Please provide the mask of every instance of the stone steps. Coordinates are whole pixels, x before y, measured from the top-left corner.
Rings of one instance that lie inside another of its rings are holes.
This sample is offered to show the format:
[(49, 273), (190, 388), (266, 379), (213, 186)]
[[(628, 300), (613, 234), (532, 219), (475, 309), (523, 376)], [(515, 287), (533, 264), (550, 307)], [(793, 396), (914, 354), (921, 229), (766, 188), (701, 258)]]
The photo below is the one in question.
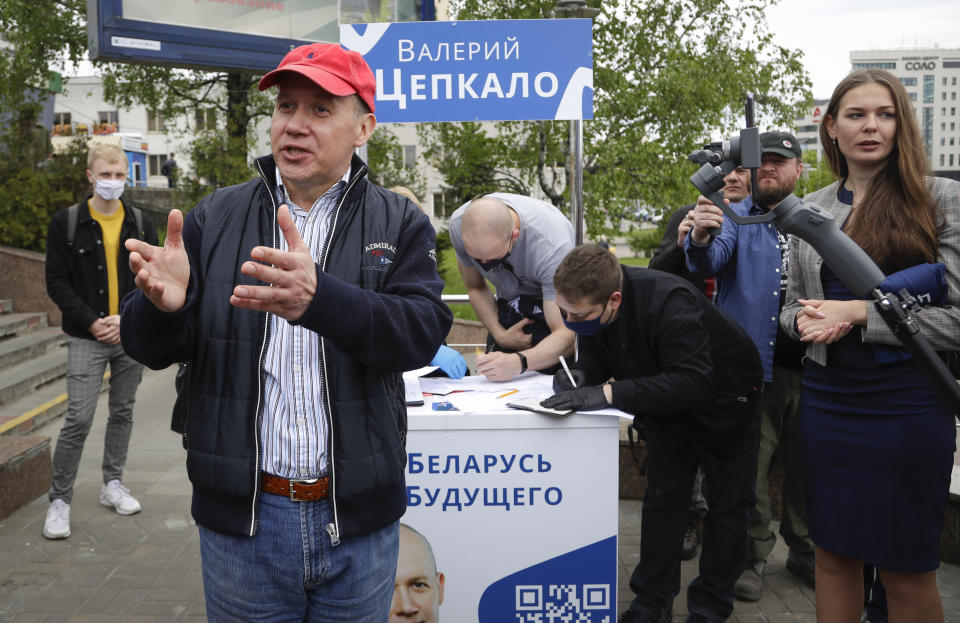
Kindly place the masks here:
[(67, 352), (65, 347), (61, 347), (55, 350), (17, 364), (0, 372), (0, 405), (11, 403), (27, 395), (43, 385), (62, 377), (66, 374), (67, 360)]
[(17, 335), (47, 327), (47, 313), (4, 313), (0, 315), (0, 337)]
[(44, 327), (20, 335), (10, 336), (0, 339), (0, 369), (8, 368), (41, 355), (54, 351), (65, 343), (66, 338), (59, 327)]

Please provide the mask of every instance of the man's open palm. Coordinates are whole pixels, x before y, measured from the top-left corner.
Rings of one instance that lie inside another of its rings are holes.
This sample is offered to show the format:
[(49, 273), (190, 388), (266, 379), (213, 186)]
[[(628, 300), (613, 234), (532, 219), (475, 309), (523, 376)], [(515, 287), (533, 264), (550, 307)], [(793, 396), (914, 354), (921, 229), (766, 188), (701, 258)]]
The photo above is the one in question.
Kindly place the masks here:
[(183, 215), (179, 210), (175, 209), (168, 214), (167, 235), (163, 247), (158, 247), (136, 239), (125, 240), (125, 246), (130, 253), (129, 260), (130, 267), (135, 275), (135, 282), (157, 308), (166, 312), (175, 312), (183, 306), (190, 277), (189, 260), (182, 241)]

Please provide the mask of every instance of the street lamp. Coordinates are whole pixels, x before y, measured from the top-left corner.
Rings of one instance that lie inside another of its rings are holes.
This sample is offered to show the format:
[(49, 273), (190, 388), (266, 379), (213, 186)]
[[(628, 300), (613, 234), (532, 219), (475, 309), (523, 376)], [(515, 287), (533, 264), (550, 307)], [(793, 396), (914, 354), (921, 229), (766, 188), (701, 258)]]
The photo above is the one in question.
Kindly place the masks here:
[[(570, 183), (571, 193), (571, 213), (575, 234), (575, 244), (583, 244), (584, 232), (584, 215), (582, 181), (583, 171), (583, 142), (582, 119), (570, 120), (569, 130), (571, 151), (574, 160)], [(559, 0), (556, 6), (546, 14), (548, 18), (583, 18), (592, 19), (600, 13), (599, 9), (591, 8), (586, 6), (586, 0)]]
[(547, 13), (547, 18), (587, 18), (591, 19), (595, 17), (600, 13), (599, 9), (587, 7), (586, 0), (560, 0), (555, 7)]

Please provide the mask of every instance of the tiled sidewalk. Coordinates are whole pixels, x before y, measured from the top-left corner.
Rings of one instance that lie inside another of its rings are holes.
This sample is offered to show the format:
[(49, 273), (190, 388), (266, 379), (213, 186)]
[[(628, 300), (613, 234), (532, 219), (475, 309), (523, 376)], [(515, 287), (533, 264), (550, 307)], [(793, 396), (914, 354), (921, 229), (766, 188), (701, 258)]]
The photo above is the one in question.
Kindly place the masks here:
[[(190, 493), (180, 441), (169, 429), (173, 369), (160, 372), (145, 371), (138, 397), (136, 420), (124, 482), (143, 504), (144, 512), (126, 518), (98, 504), (104, 417), (95, 418), (81, 463), (72, 510), (72, 537), (61, 541), (49, 541), (40, 536), (47, 502), (44, 496), (0, 522), (0, 622), (136, 623), (205, 621), (197, 531), (189, 513)], [(734, 613), (737, 621), (815, 622), (813, 593), (784, 569), (786, 548), (779, 542), (767, 570), (767, 589), (762, 600), (754, 604), (737, 603)], [(619, 602), (621, 611), (632, 597), (626, 583), (638, 557), (640, 502), (623, 499), (620, 503)], [(960, 566), (944, 565), (938, 575), (947, 621), (960, 623)], [(36, 432), (55, 439), (63, 420), (57, 419)], [(675, 621), (683, 621), (686, 611), (684, 591), (675, 601)], [(696, 575), (696, 559), (682, 564), (684, 585)], [(98, 414), (104, 414), (106, 395), (102, 396)]]

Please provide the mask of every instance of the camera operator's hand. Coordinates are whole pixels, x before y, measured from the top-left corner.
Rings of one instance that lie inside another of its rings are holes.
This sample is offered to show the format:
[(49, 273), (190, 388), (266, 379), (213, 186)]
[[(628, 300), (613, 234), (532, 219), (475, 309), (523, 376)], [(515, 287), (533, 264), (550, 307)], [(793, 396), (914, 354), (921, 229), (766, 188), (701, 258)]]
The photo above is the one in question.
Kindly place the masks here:
[(678, 226), (677, 239), (677, 246), (682, 249), (683, 249), (685, 238), (693, 227), (693, 211), (691, 208), (680, 222)]
[(609, 403), (602, 386), (588, 386), (559, 393), (541, 402), (542, 406), (549, 408), (560, 410), (587, 411), (607, 408)]
[(552, 387), (555, 394), (577, 388), (583, 388), (586, 384), (586, 374), (582, 370), (576, 369), (571, 369), (570, 372), (574, 380), (574, 384), (572, 385), (566, 371), (562, 369), (555, 373), (552, 383)]
[[(698, 198), (696, 206), (688, 214), (688, 218), (693, 226), (690, 231), (691, 241), (697, 244), (702, 245), (707, 244), (711, 239), (711, 230), (722, 227), (724, 219), (722, 210), (701, 194)], [(724, 199), (725, 203), (729, 205), (729, 200)]]

